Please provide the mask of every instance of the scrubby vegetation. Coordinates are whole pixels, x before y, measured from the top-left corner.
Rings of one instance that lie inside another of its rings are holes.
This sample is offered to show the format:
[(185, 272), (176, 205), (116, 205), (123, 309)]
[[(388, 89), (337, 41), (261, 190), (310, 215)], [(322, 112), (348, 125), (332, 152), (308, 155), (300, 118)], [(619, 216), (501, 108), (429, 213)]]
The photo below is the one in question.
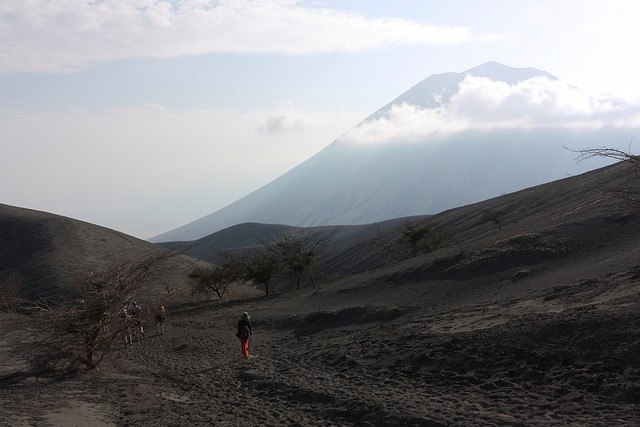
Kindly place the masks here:
[(141, 295), (152, 285), (170, 272), (165, 262), (177, 255), (169, 252), (158, 252), (117, 262), (101, 270), (89, 271), (77, 286), (76, 299), (58, 302), (54, 301), (42, 301), (34, 303), (40, 310), (30, 318), (30, 328), (25, 333), (20, 350), (32, 370), (42, 372), (62, 369), (73, 370), (83, 367), (89, 369), (96, 368), (117, 340), (121, 339), (132, 325), (124, 312), (126, 305), (136, 297)]

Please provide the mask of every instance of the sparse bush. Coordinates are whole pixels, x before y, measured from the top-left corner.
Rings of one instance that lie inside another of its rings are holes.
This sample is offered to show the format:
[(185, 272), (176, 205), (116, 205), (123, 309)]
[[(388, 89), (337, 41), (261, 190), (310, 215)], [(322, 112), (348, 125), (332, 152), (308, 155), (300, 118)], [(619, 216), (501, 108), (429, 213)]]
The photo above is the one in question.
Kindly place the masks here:
[(482, 215), (485, 220), (493, 222), (498, 228), (500, 230), (502, 230), (503, 225), (501, 213), (489, 208), (482, 211)]
[(271, 262), (277, 266), (277, 271), (289, 277), (295, 284), (297, 290), (299, 290), (302, 281), (307, 279), (315, 289), (315, 276), (317, 273), (317, 261), (324, 248), (333, 238), (333, 233), (324, 236), (319, 233), (312, 233), (305, 230), (293, 235), (280, 235), (270, 241), (262, 242), (265, 246), (265, 252), (264, 256), (271, 259)]
[(23, 302), (22, 295), (24, 280), (20, 274), (13, 270), (0, 271), (0, 310), (14, 313)]
[(438, 249), (444, 246), (451, 241), (456, 243), (462, 253), (462, 248), (453, 234), (446, 230), (438, 229), (435, 225), (430, 222), (423, 223), (407, 221), (385, 236), (378, 228), (376, 236), (372, 239), (372, 243), (388, 253), (393, 259), (397, 263), (409, 258), (414, 257), (422, 253), (428, 253)]
[(596, 157), (603, 157), (619, 161), (626, 165), (630, 169), (631, 173), (628, 177), (614, 187), (601, 188), (602, 191), (625, 202), (633, 208), (640, 208), (640, 156), (636, 155), (616, 149), (603, 147), (604, 148), (588, 149), (573, 151), (579, 154), (577, 160), (580, 161)]
[(126, 329), (130, 327), (123, 318), (123, 309), (132, 298), (141, 294), (168, 273), (169, 265), (164, 262), (176, 255), (167, 251), (134, 258), (119, 262), (102, 270), (89, 272), (77, 286), (77, 299), (52, 306), (48, 304), (40, 303), (41, 310), (34, 318), (36, 327), (30, 330), (21, 349), (31, 369), (41, 371), (61, 368), (74, 369), (82, 367), (89, 369), (95, 369), (111, 349), (116, 339), (123, 337)]
[(227, 289), (231, 283), (243, 279), (244, 275), (244, 267), (242, 259), (232, 257), (227, 255), (223, 255), (223, 262), (210, 268), (197, 268), (188, 276), (194, 281), (194, 285), (192, 289), (192, 294), (199, 295), (208, 295), (214, 292), (221, 301)]
[(396, 263), (400, 263), (402, 260), (400, 257), (396, 248), (397, 246), (395, 239), (390, 239), (383, 235), (382, 231), (378, 228), (376, 231), (376, 236), (372, 239), (372, 243), (376, 246), (380, 248), (391, 256)]
[(418, 225), (410, 222), (406, 222), (401, 229), (399, 241), (403, 244), (409, 247), (412, 256), (414, 257), (418, 255), (419, 251), (429, 252), (431, 249), (430, 234), (432, 231), (432, 226), (429, 224)]
[(247, 281), (251, 281), (257, 284), (265, 285), (265, 296), (269, 297), (269, 290), (270, 286), (279, 274), (281, 267), (277, 260), (267, 253), (258, 253), (247, 257), (246, 260), (243, 279)]

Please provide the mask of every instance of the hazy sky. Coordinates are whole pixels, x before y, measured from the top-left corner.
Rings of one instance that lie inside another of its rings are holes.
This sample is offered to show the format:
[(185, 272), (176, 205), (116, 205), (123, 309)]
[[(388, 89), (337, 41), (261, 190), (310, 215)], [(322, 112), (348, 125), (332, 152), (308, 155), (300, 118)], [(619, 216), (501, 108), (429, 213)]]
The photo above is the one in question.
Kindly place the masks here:
[[(255, 190), (321, 150), (369, 115), (421, 80), (435, 73), (463, 71), (491, 60), (515, 67), (537, 67), (584, 91), (576, 92), (568, 86), (544, 88), (544, 95), (553, 92), (556, 105), (570, 105), (563, 114), (575, 122), (618, 115), (620, 105), (630, 105), (638, 112), (640, 64), (640, 2), (636, 0), (491, 1), (365, 0), (338, 1), (250, 0), (0, 0), (0, 203), (47, 211), (110, 227), (144, 239), (202, 217)], [(407, 121), (405, 129), (434, 120), (422, 111), (393, 111)], [(377, 140), (388, 130), (388, 122), (379, 122), (372, 131), (349, 134), (357, 140)], [(536, 98), (538, 109), (532, 117), (548, 122), (550, 110)], [(478, 95), (483, 82), (467, 81), (465, 95)], [(512, 88), (493, 87), (493, 92), (513, 100)], [(463, 128), (484, 118), (465, 115), (466, 122), (454, 121)], [(508, 117), (510, 125), (531, 125)], [(519, 87), (517, 93), (542, 93)]]

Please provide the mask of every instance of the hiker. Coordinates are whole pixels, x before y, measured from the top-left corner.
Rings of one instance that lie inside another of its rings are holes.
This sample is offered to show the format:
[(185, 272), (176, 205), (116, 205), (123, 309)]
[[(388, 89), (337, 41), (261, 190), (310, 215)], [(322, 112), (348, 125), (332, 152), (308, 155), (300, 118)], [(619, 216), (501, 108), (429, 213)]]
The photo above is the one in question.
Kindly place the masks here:
[(130, 326), (131, 318), (127, 311), (126, 306), (120, 315), (120, 320), (122, 328), (124, 332), (125, 347), (128, 345), (133, 345), (132, 338), (131, 330)]
[(164, 322), (166, 318), (166, 310), (164, 306), (162, 304), (158, 304), (156, 307), (155, 312), (155, 316), (156, 332), (162, 335), (164, 335)]
[[(140, 306), (134, 301), (133, 301), (129, 312), (135, 324), (136, 336), (139, 331), (144, 338), (145, 335), (144, 330), (142, 324), (142, 310)], [(139, 340), (139, 335), (138, 338)]]
[(252, 329), (248, 312), (244, 312), (241, 318), (237, 324), (237, 331), (236, 336), (240, 339), (242, 355), (245, 359), (249, 359), (249, 343), (252, 333)]

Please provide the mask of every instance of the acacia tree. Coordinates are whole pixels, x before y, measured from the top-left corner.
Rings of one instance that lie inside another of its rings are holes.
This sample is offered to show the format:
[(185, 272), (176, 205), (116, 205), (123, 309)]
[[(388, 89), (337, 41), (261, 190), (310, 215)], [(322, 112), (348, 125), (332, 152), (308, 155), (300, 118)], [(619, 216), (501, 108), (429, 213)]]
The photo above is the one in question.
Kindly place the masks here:
[(258, 253), (246, 258), (243, 279), (247, 281), (251, 281), (255, 283), (264, 285), (265, 289), (265, 296), (269, 298), (269, 288), (280, 272), (281, 267), (277, 261), (270, 254), (262, 253)]
[(416, 256), (420, 253), (428, 253), (441, 247), (448, 241), (452, 241), (456, 243), (462, 252), (460, 245), (454, 235), (446, 230), (440, 230), (436, 232), (436, 227), (430, 222), (423, 223), (406, 221), (402, 225), (395, 228), (385, 236), (378, 228), (376, 235), (372, 240), (372, 243), (390, 254), (394, 261), (398, 263), (405, 259)]
[(116, 339), (122, 338), (126, 329), (130, 327), (123, 315), (123, 309), (132, 298), (142, 295), (149, 287), (170, 272), (173, 266), (166, 262), (177, 254), (169, 252), (155, 252), (115, 263), (101, 270), (90, 271), (77, 285), (77, 298), (54, 305), (43, 303), (39, 304), (42, 309), (34, 318), (36, 327), (30, 329), (30, 336), (25, 337), (25, 342), (21, 349), (30, 367), (35, 370), (49, 370), (65, 367), (69, 369), (83, 367), (90, 369), (96, 368), (111, 349)]
[(192, 291), (195, 294), (208, 294), (212, 292), (216, 294), (221, 301), (229, 286), (234, 282), (243, 279), (244, 275), (243, 263), (241, 259), (232, 257), (228, 255), (223, 255), (223, 261), (219, 264), (209, 268), (197, 268), (188, 276), (194, 280), (195, 285)]
[(432, 226), (428, 224), (417, 225), (412, 223), (407, 222), (404, 225), (400, 235), (399, 241), (409, 247), (413, 257), (417, 256), (419, 249), (425, 249), (427, 252), (430, 248), (428, 238), (432, 230)]
[(264, 242), (266, 252), (265, 256), (269, 257), (276, 263), (279, 271), (287, 275), (295, 284), (298, 291), (301, 283), (306, 277), (309, 281), (315, 289), (315, 282), (314, 277), (316, 270), (318, 257), (324, 248), (333, 238), (334, 232), (324, 235), (318, 232), (314, 233), (304, 230), (292, 235), (280, 235), (270, 241)]

